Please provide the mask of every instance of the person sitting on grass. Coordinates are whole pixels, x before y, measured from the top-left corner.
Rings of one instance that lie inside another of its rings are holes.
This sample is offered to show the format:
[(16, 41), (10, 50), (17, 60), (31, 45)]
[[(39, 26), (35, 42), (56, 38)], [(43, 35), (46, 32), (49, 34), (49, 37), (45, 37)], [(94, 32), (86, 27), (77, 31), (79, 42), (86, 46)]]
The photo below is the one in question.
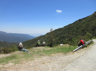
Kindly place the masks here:
[(46, 46), (46, 42), (44, 40), (42, 43), (42, 46)]
[(41, 43), (39, 39), (37, 43), (39, 47), (40, 45), (41, 47)]
[(29, 52), (27, 51), (29, 50), (26, 50), (23, 46), (22, 42), (20, 42), (18, 47), (19, 51)]
[(78, 47), (85, 44), (83, 40), (81, 38), (80, 40), (80, 44), (79, 42)]

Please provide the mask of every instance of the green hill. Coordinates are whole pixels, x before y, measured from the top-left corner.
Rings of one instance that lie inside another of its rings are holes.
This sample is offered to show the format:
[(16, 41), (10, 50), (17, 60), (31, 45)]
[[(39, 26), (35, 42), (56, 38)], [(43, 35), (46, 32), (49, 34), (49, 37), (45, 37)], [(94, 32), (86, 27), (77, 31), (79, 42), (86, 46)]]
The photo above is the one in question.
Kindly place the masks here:
[(3, 41), (5, 42), (1, 42), (0, 40), (0, 48), (9, 47), (17, 46), (17, 43), (10, 43)]
[[(42, 42), (42, 41), (46, 41), (47, 45), (51, 43), (49, 40), (52, 39), (54, 39), (53, 45), (56, 45), (61, 43), (66, 44), (66, 43), (70, 44), (74, 45), (72, 44), (77, 45), (78, 43), (80, 38), (84, 39), (86, 41), (92, 38), (95, 38), (96, 36), (96, 12), (93, 13), (93, 14), (84, 18), (78, 20), (74, 22), (73, 23), (63, 27), (64, 28), (60, 28), (46, 34), (33, 39), (25, 42), (23, 42), (26, 47), (34, 47), (36, 44), (38, 39), (39, 40)], [(72, 39), (70, 42), (69, 39)]]

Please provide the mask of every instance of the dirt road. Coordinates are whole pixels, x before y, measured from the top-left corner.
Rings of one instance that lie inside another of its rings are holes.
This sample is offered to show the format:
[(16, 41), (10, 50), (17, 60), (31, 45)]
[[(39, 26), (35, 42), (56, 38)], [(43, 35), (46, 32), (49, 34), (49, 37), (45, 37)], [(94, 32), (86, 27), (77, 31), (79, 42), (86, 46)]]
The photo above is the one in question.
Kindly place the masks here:
[(94, 44), (91, 45), (86, 48), (82, 49), (79, 50), (79, 51), (72, 53), (74, 52), (71, 52), (67, 54), (60, 53), (54, 54), (49, 55), (51, 56), (44, 56), (40, 58), (35, 58), (34, 60), (26, 62), (22, 62), (22, 64), (15, 64), (10, 62), (9, 64), (4, 65), (0, 65), (0, 71), (94, 71), (96, 70), (95, 66), (96, 68), (96, 40), (94, 40)]
[(86, 54), (75, 61), (73, 62), (69, 65), (63, 69), (59, 71), (96, 71), (96, 40), (92, 40), (94, 41), (94, 44), (92, 46), (91, 44), (91, 48)]

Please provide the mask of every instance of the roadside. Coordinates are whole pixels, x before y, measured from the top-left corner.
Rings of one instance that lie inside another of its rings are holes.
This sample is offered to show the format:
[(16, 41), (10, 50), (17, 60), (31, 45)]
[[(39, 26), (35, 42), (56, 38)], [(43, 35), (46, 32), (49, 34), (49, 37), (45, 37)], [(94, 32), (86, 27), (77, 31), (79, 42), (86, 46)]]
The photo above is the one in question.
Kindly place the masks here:
[(81, 57), (67, 66), (61, 70), (59, 71), (96, 71), (96, 39), (92, 41), (95, 43), (92, 45), (90, 45), (90, 48), (92, 48), (85, 53), (87, 54), (85, 54)]
[(90, 48), (91, 47), (87, 47), (83, 49), (80, 49), (79, 51), (72, 53), (74, 52), (66, 53), (68, 54), (60, 53), (52, 54), (49, 56), (43, 56), (39, 58), (35, 58), (34, 60), (25, 61), (21, 61), (21, 63), (19, 64), (15, 64), (11, 62), (7, 64), (3, 65), (0, 65), (0, 70), (3, 71), (59, 71), (63, 69), (71, 63), (78, 59), (85, 54), (86, 54), (86, 53)]

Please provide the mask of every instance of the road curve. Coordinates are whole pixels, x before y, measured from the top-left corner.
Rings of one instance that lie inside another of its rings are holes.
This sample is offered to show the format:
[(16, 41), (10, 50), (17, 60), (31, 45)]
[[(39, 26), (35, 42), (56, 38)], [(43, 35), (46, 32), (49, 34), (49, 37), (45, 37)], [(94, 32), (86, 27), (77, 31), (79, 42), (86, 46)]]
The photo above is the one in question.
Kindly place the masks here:
[(91, 47), (90, 50), (86, 52), (86, 54), (81, 57), (67, 66), (61, 70), (59, 71), (96, 71), (96, 39), (93, 40), (93, 42), (95, 43), (90, 46)]

